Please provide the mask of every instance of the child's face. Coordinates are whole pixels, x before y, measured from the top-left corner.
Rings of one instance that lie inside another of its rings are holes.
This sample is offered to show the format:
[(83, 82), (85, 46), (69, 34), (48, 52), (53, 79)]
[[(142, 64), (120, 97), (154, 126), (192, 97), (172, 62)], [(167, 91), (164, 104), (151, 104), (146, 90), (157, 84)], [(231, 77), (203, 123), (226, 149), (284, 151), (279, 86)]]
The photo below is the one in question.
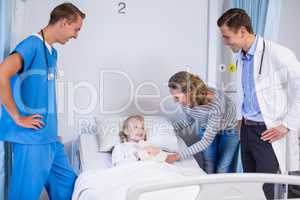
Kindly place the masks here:
[(137, 142), (141, 141), (145, 139), (145, 132), (144, 123), (142, 121), (135, 119), (131, 119), (128, 124), (128, 130), (127, 134), (129, 138), (129, 140)]

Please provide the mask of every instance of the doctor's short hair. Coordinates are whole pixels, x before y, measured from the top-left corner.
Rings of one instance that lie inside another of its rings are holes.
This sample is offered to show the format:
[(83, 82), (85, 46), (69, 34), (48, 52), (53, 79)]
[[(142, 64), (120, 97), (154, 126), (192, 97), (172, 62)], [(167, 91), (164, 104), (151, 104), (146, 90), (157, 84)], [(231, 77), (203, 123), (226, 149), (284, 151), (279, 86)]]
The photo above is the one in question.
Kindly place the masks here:
[(203, 105), (207, 99), (207, 95), (209, 90), (207, 86), (202, 79), (195, 75), (186, 71), (181, 71), (176, 73), (170, 78), (168, 82), (168, 86), (170, 89), (174, 89), (186, 95), (188, 100), (192, 107), (197, 106)]
[(71, 22), (76, 22), (76, 21), (79, 15), (83, 20), (86, 16), (86, 14), (81, 11), (81, 10), (71, 3), (64, 3), (55, 7), (52, 11), (50, 15), (49, 25), (52, 25), (62, 19), (66, 19)]
[(250, 16), (249, 16), (245, 10), (237, 8), (233, 8), (228, 10), (218, 19), (217, 23), (218, 27), (220, 27), (224, 25), (228, 26), (231, 29), (235, 31), (239, 30), (241, 27), (245, 27), (248, 32), (252, 34), (254, 33), (253, 30)]
[[(139, 121), (143, 123), (144, 125), (144, 117), (139, 115), (132, 115), (134, 116), (129, 116), (123, 123), (122, 127), (119, 133), (119, 135), (121, 143), (128, 142), (129, 140), (128, 134), (126, 134), (126, 131), (128, 131), (128, 128), (130, 121), (134, 119)], [(145, 133), (145, 137), (144, 139), (146, 142), (147, 137)]]

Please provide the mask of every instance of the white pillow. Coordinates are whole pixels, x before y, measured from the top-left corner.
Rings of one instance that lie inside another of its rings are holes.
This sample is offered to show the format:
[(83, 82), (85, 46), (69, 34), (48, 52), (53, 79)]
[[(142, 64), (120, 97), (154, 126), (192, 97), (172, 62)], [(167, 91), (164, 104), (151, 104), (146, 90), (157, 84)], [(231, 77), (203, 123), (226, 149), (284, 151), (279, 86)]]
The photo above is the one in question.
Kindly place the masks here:
[[(163, 117), (157, 116), (145, 116), (145, 126), (147, 134), (147, 140), (153, 145), (160, 148), (165, 151), (172, 152), (178, 152), (179, 149), (178, 146), (176, 134), (170, 121)], [(111, 151), (114, 145), (120, 142), (119, 133), (120, 130), (124, 121), (127, 117), (108, 117), (104, 118), (96, 118), (97, 128), (97, 138), (99, 146), (99, 151), (104, 152)]]
[(177, 152), (179, 151), (177, 139), (176, 134), (173, 127), (171, 122), (165, 118), (160, 116), (146, 116), (145, 119), (145, 126), (147, 133), (147, 138), (150, 144), (151, 144), (160, 148), (165, 151), (172, 152)]
[(121, 128), (120, 124), (124, 121), (123, 118), (119, 117), (108, 117), (104, 118), (95, 118), (96, 123), (97, 127), (97, 134), (98, 150), (101, 152), (106, 152), (111, 151), (114, 145), (120, 142), (119, 133), (119, 132)]

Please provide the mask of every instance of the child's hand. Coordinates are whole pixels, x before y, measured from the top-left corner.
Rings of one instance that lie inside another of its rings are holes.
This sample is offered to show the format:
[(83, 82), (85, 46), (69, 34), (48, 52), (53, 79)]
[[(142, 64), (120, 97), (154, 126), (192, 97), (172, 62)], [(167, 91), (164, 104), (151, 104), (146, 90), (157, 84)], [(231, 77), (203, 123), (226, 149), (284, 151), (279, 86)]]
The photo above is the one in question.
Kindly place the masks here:
[(136, 153), (138, 160), (145, 161), (145, 160), (149, 160), (153, 157), (144, 149), (142, 150), (141, 150)]
[(149, 155), (154, 156), (158, 155), (160, 153), (160, 149), (151, 145), (148, 146), (144, 148), (148, 153)]
[(174, 162), (179, 160), (180, 159), (180, 155), (177, 153), (173, 154), (169, 154), (166, 159), (165, 161), (170, 164), (173, 164)]

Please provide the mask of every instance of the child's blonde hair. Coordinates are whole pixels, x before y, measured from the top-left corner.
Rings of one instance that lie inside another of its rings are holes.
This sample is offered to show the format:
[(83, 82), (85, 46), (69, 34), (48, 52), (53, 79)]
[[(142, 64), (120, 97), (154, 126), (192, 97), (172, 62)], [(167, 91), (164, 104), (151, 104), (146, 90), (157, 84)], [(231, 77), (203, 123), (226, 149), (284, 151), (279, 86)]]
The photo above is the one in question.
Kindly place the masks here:
[[(128, 127), (130, 120), (135, 119), (143, 123), (144, 125), (144, 117), (139, 115), (133, 115), (135, 116), (131, 116), (126, 119), (123, 123), (123, 125), (121, 131), (119, 133), (120, 138), (121, 142), (122, 143), (127, 142), (129, 141), (128, 136), (128, 135), (124, 132), (128, 130)], [(146, 133), (145, 136), (144, 140), (146, 140)]]

